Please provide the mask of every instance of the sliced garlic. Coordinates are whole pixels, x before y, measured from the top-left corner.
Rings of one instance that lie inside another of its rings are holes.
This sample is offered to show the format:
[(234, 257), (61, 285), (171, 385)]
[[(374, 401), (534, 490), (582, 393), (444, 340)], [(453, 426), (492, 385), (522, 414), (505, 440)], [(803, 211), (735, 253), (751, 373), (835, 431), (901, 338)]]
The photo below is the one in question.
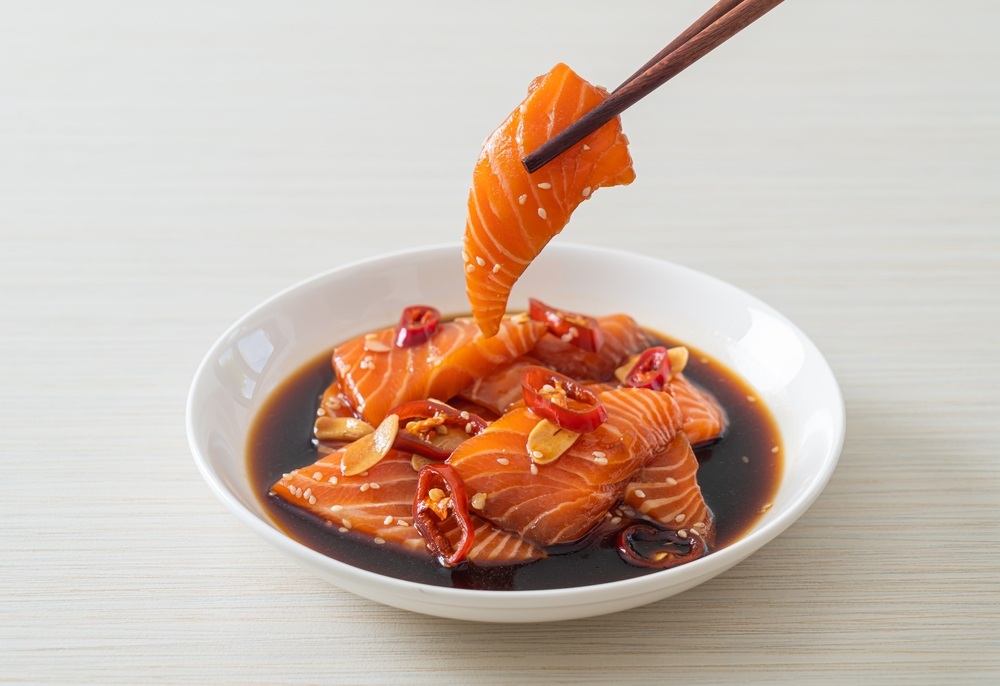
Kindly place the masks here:
[(637, 354), (629, 356), (624, 364), (616, 369), (614, 374), (620, 383), (624, 384), (628, 375), (639, 359), (640, 355)]
[(395, 439), (398, 429), (398, 416), (390, 413), (374, 432), (363, 437), (350, 444), (345, 450), (342, 460), (341, 471), (346, 476), (356, 475), (369, 469), (382, 460), (391, 448)]
[(527, 439), (527, 451), (535, 464), (547, 464), (556, 460), (572, 446), (581, 434), (563, 429), (548, 420), (542, 420), (532, 429)]
[(321, 440), (344, 441), (354, 441), (374, 432), (374, 427), (364, 421), (352, 418), (322, 416), (316, 419), (314, 430), (314, 435)]
[(426, 457), (420, 455), (414, 454), (411, 458), (411, 466), (413, 470), (418, 472), (423, 467), (430, 464), (435, 464), (436, 461)]
[(688, 363), (689, 355), (688, 349), (684, 346), (678, 346), (680, 347), (668, 348), (667, 353), (670, 365), (670, 374), (671, 378), (682, 372)]

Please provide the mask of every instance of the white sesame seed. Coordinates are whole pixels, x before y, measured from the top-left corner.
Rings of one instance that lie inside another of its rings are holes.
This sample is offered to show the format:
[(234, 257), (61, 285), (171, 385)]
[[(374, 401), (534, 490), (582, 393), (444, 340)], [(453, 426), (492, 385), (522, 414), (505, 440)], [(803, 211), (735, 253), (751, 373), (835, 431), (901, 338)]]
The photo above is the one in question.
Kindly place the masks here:
[(686, 517), (685, 513), (680, 513), (682, 514), (678, 514), (675, 518), (675, 521), (679, 523), (684, 521)]
[(352, 528), (352, 524), (350, 520), (345, 518), (342, 522), (343, 526), (347, 528), (348, 529)]
[(317, 416), (324, 416), (326, 415), (326, 411), (324, 408), (320, 407), (319, 409), (318, 407), (317, 412), (316, 411)]
[(473, 508), (480, 510), (485, 506), (487, 498), (487, 493), (477, 493), (471, 498), (470, 503)]
[(588, 186), (583, 189), (582, 192), (583, 197), (588, 197), (591, 193), (591, 187)]
[(760, 512), (763, 513), (767, 511), (771, 508), (773, 504), (771, 503), (766, 503), (760, 510)]
[(610, 519), (612, 524), (616, 524), (620, 523), (622, 519), (621, 518), (620, 516), (615, 516)]
[(497, 273), (499, 272), (501, 268), (500, 264), (495, 264), (492, 270), (493, 273)]
[(552, 188), (551, 183), (545, 182), (543, 182), (538, 184), (538, 188), (547, 190)]
[(584, 151), (589, 150), (591, 149), (589, 145), (585, 144), (584, 143), (583, 148)]
[(374, 537), (374, 542), (379, 545), (385, 544), (386, 540), (380, 537)]
[(464, 411), (460, 412), (460, 417), (463, 419), (468, 420), (470, 419), (470, 415), (468, 411)]
[(531, 456), (534, 458), (543, 458), (544, 454), (540, 451), (535, 450), (534, 452), (533, 450)]
[(471, 434), (474, 428), (472, 423), (468, 422), (465, 426), (465, 431), (467, 434)]
[(315, 505), (317, 501), (315, 496), (310, 496), (308, 500), (311, 505)]
[(370, 485), (371, 488), (376, 490), (380, 488), (380, 484), (379, 484), (376, 482), (371, 482)]
[(386, 344), (376, 340), (372, 340), (365, 343), (365, 350), (367, 351), (380, 353), (384, 352), (388, 352), (392, 349)]
[(749, 458), (746, 456), (742, 456), (741, 459), (744, 463), (749, 463)]
[(597, 458), (599, 458), (606, 457), (606, 453), (605, 453), (601, 451), (593, 451), (592, 455)]
[(327, 520), (324, 523), (326, 527), (332, 527), (333, 523), (331, 521)]
[(748, 394), (747, 398), (748, 401), (752, 403), (758, 402), (757, 401), (756, 397), (749, 395)]
[(519, 108), (519, 112), (523, 115), (526, 114), (527, 110), (526, 106), (522, 103)]
[(596, 463), (603, 466), (608, 464), (608, 462), (607, 458), (600, 457), (602, 458), (595, 458), (594, 461)]
[(315, 480), (321, 480), (322, 478), (322, 473), (318, 471), (314, 473), (312, 477)]
[(644, 491), (636, 489), (634, 492), (635, 495), (640, 498), (645, 498), (646, 496), (644, 492)]
[(282, 475), (284, 479), (288, 479), (291, 475), (291, 473), (286, 473)]
[(677, 484), (677, 480), (671, 477), (669, 477), (665, 480), (667, 484), (672, 486)]
[(547, 216), (545, 211), (544, 208), (539, 207), (537, 211), (539, 217), (543, 219), (543, 220), (547, 219)]
[(530, 466), (530, 470), (531, 474), (536, 475), (538, 474), (538, 467), (533, 462)]
[(360, 487), (361, 492), (364, 492), (370, 489), (370, 484), (366, 483), (363, 483)]
[(296, 488), (295, 491), (295, 496), (299, 498), (303, 497), (302, 496), (302, 489), (300, 488)]
[(335, 476), (331, 476), (328, 480), (329, 483), (335, 485), (338, 483), (338, 478)]
[(475, 271), (475, 265), (471, 264), (466, 265), (466, 272), (471, 273)]
[(476, 263), (481, 267), (485, 267), (486, 266), (486, 262), (485, 261), (482, 257), (478, 256), (475, 259)]
[(523, 145), (523, 138), (519, 133), (515, 138), (515, 142), (519, 145)]
[(463, 261), (464, 262), (466, 263), (470, 261), (469, 255), (466, 251), (462, 251), (462, 255)]
[(687, 531), (683, 529), (682, 529), (677, 532), (677, 533), (679, 537), (683, 538), (687, 538)]
[(606, 512), (605, 514), (605, 518), (610, 518), (612, 516), (611, 512)]
[(772, 453), (777, 453), (779, 452), (779, 448), (777, 446), (773, 446), (771, 450)]
[(693, 528), (704, 528), (705, 526), (704, 522), (698, 522), (691, 526), (693, 526)]
[(384, 525), (388, 525), (392, 523), (393, 519), (392, 515), (387, 515), (383, 521)]
[(550, 384), (545, 384), (541, 387), (540, 392), (544, 394), (550, 394), (555, 393), (555, 387)]
[(620, 508), (616, 508), (615, 510), (614, 508), (614, 514), (618, 516), (622, 516), (622, 511)]
[(404, 527), (410, 525), (406, 521), (401, 519), (397, 519), (395, 523), (399, 526), (403, 526)]
[(526, 194), (522, 194), (518, 199), (518, 203), (521, 205), (524, 205), (526, 201), (528, 196)]
[(341, 505), (335, 505), (330, 507), (331, 511), (335, 512), (343, 510), (343, 506)]
[(509, 460), (506, 458), (497, 458), (497, 462), (502, 465), (509, 465)]
[(338, 529), (340, 533), (345, 533), (349, 530), (345, 527), (342, 526)]

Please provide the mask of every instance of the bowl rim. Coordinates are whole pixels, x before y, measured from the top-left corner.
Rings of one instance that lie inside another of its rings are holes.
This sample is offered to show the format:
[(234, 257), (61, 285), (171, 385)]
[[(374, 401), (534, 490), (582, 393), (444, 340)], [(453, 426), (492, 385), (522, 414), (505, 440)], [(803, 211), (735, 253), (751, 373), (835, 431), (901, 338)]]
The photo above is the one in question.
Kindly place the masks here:
[(275, 303), (302, 289), (311, 287), (337, 274), (399, 257), (461, 251), (461, 243), (449, 242), (402, 249), (367, 257), (334, 267), (294, 283), (257, 304), (228, 327), (209, 348), (196, 370), (186, 399), (185, 424), (189, 447), (199, 471), (213, 493), (225, 507), (252, 531), (285, 554), (310, 567), (328, 567), (333, 575), (361, 584), (375, 584), (400, 596), (433, 596), (434, 601), (457, 606), (469, 606), (469, 601), (508, 604), (519, 600), (546, 601), (545, 605), (564, 605), (574, 601), (596, 600), (588, 597), (598, 595), (622, 599), (654, 592), (659, 588), (683, 583), (719, 568), (724, 569), (736, 564), (771, 541), (802, 516), (822, 492), (832, 476), (840, 457), (846, 432), (846, 410), (841, 389), (826, 359), (808, 336), (783, 314), (753, 295), (721, 279), (674, 262), (621, 249), (565, 242), (549, 245), (549, 252), (613, 254), (620, 258), (655, 263), (736, 291), (791, 328), (803, 344), (813, 352), (832, 382), (836, 403), (834, 426), (839, 429), (813, 480), (787, 507), (771, 520), (722, 550), (681, 566), (642, 576), (596, 584), (549, 589), (502, 591), (466, 589), (431, 585), (384, 575), (359, 568), (313, 550), (293, 539), (278, 527), (263, 520), (228, 489), (197, 442), (194, 421), (199, 388), (210, 376), (207, 372), (237, 331)]

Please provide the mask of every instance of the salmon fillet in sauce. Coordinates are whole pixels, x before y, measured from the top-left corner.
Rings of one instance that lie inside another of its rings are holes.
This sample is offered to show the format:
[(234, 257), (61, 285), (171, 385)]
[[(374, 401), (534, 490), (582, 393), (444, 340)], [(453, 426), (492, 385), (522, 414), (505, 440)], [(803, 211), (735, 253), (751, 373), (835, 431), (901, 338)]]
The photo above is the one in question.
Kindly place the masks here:
[[(364, 474), (344, 477), (341, 472), (342, 450), (327, 455), (311, 465), (289, 473), (272, 486), (271, 492), (294, 506), (304, 509), (345, 533), (352, 531), (359, 535), (368, 536), (378, 545), (393, 544), (415, 554), (428, 555), (424, 540), (413, 525), (412, 507), (417, 484), (417, 472), (411, 467), (411, 455), (394, 450)], [(513, 534), (498, 529), (486, 520), (473, 515), (475, 542), (468, 556), (469, 561), (478, 565), (517, 564), (532, 561), (545, 556), (544, 552)], [(442, 529), (454, 544), (460, 536), (458, 527), (450, 518), (441, 524)]]
[(574, 209), (600, 187), (631, 184), (635, 177), (620, 119), (616, 117), (531, 176), (520, 160), (608, 97), (607, 92), (589, 84), (564, 64), (558, 64), (548, 73), (532, 81), (526, 98), (485, 142), (474, 171), (463, 250), (466, 288), (472, 312), (484, 335), (490, 337), (498, 332), (512, 286), (546, 244), (566, 226)]
[(460, 444), (448, 461), (461, 475), (469, 493), (485, 493), (486, 499), (481, 514), (499, 527), (543, 547), (577, 540), (591, 529), (619, 499), (626, 485), (639, 469), (661, 452), (681, 429), (682, 420), (676, 403), (669, 394), (639, 389), (620, 389), (600, 394), (609, 418), (594, 431), (582, 434), (575, 444), (555, 461), (545, 465), (534, 465), (526, 449), (527, 436), (541, 420), (527, 409), (513, 409), (480, 434)]

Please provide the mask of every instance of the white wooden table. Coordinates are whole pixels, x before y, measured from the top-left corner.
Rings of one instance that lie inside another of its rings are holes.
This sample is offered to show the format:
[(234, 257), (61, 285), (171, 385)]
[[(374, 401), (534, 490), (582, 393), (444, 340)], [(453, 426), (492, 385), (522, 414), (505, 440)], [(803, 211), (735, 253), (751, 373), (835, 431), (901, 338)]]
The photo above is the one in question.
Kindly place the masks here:
[(519, 101), (530, 79), (562, 59), (592, 81), (613, 87), (709, 5), (703, 0), (665, 3), (357, 3), (3, 3), (0, 43), (0, 681), (92, 683), (564, 683), (835, 682), (976, 683), (1000, 680), (1000, 7), (991, 1), (790, 1), (624, 116), (639, 178), (632, 187), (600, 192), (559, 239), (644, 251), (712, 273), (766, 299), (802, 326), (829, 358), (846, 394), (849, 428), (840, 466), (822, 497), (788, 532), (730, 572), (681, 596), (623, 614), (555, 625), (489, 626), (439, 620), (379, 606), (313, 579), (241, 526), (207, 491), (188, 453), (182, 417), (187, 385), (204, 351), (234, 319), (276, 290), (332, 266), (394, 248), (459, 239), (470, 172), (482, 140)]

